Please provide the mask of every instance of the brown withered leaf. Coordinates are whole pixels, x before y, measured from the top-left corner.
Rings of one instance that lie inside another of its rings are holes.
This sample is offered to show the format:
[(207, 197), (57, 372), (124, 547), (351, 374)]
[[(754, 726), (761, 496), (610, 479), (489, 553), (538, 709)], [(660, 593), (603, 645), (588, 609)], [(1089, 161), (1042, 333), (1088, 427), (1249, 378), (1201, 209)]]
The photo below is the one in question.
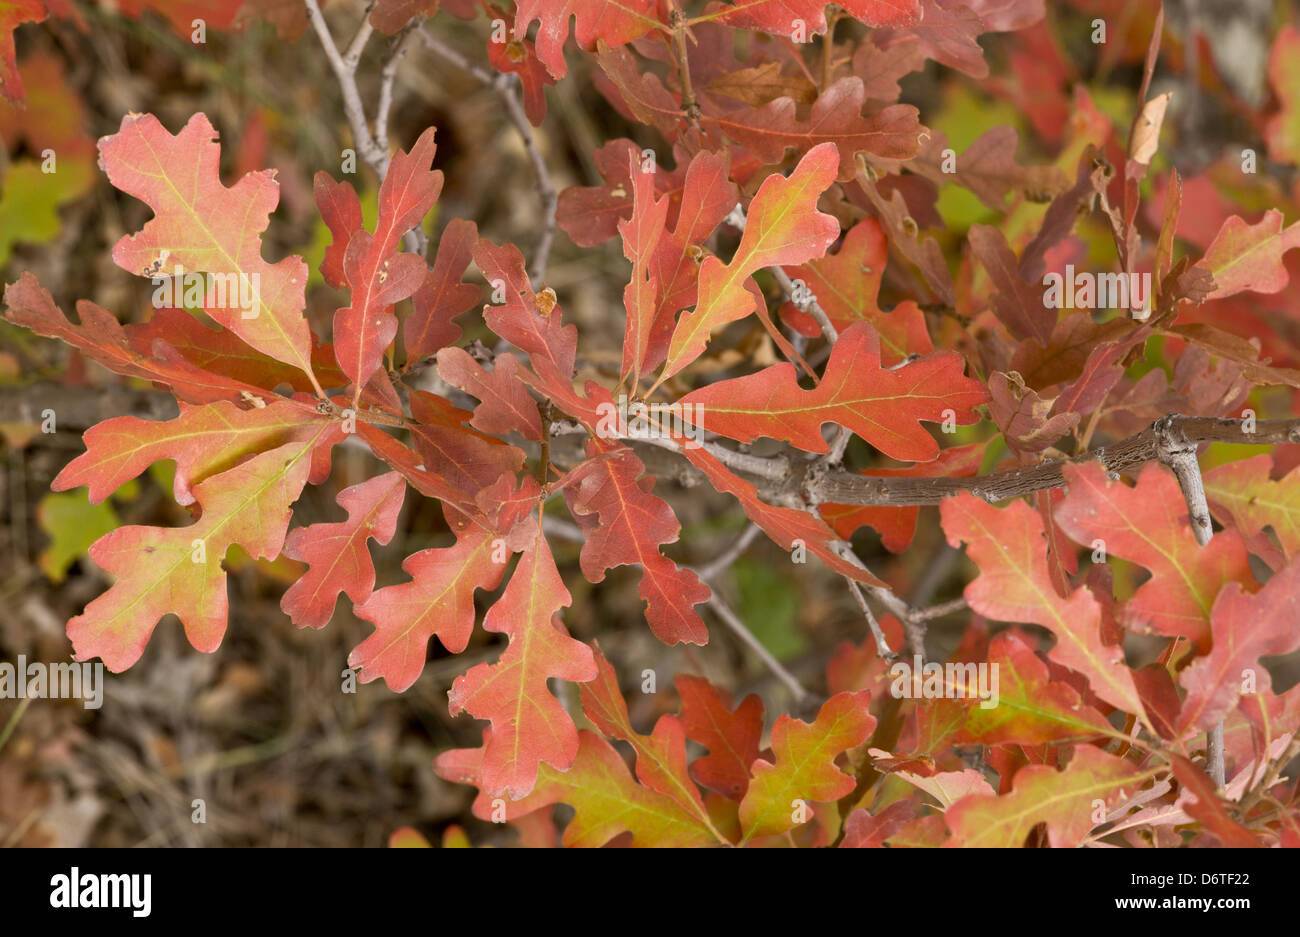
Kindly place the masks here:
[(1015, 372), (994, 372), (987, 381), (990, 394), (989, 412), (1010, 446), (1024, 452), (1039, 452), (1053, 444), (1078, 423), (1080, 414), (1073, 412), (1050, 415), (1053, 401), (1044, 399), (1034, 391), (1026, 387), (1020, 375)]
[(922, 0), (922, 20), (915, 25), (900, 29), (880, 29), (875, 31), (874, 40), (885, 49), (901, 43), (914, 44), (929, 58), (974, 78), (986, 78), (990, 72), (982, 49), (975, 38), (987, 29), (980, 16), (959, 0)]
[(898, 82), (900, 78), (924, 67), (926, 56), (916, 43), (902, 43), (883, 49), (869, 41), (863, 41), (852, 57), (851, 72), (863, 81), (867, 99), (888, 102), (896, 102), (902, 93)]
[(1033, 337), (1046, 344), (1049, 340), (1058, 315), (1057, 311), (1045, 307), (1043, 287), (1027, 283), (1018, 273), (1016, 256), (999, 230), (990, 226), (975, 224), (967, 232), (973, 255), (987, 271), (995, 289), (991, 304), (994, 313), (1016, 339)]
[(1007, 211), (1006, 197), (1010, 192), (1021, 191), (1036, 201), (1056, 196), (1068, 188), (1068, 180), (1057, 167), (1048, 165), (1027, 167), (1015, 162), (1019, 140), (1017, 131), (1008, 124), (989, 129), (953, 159), (954, 172), (944, 172), (944, 155), (949, 146), (946, 134), (934, 130), (919, 155), (908, 163), (907, 167), (939, 184), (952, 182), (969, 189), (987, 206), (999, 212)]
[(859, 153), (867, 153), (887, 159), (907, 159), (919, 152), (919, 136), (925, 130), (917, 121), (918, 110), (910, 105), (891, 105), (870, 116), (861, 116), (866, 92), (861, 79), (851, 76), (837, 80), (818, 96), (807, 119), (799, 120), (795, 101), (789, 97), (778, 98), (763, 106), (721, 115), (704, 113), (702, 123), (715, 125), (728, 137), (753, 151), (757, 158), (768, 164), (781, 163), (787, 150), (793, 148), (801, 156), (820, 143), (835, 142), (839, 152), (839, 181), (849, 181), (856, 172), (855, 156)]
[(1241, 367), (1243, 376), (1256, 384), (1281, 385), (1300, 388), (1300, 370), (1270, 366), (1269, 359), (1259, 360), (1260, 348), (1257, 338), (1248, 340), (1203, 323), (1191, 323), (1184, 325), (1177, 325), (1163, 329), (1164, 333), (1190, 342), (1203, 348), (1212, 355), (1233, 362)]
[(750, 68), (745, 68), (723, 74), (710, 81), (702, 90), (731, 98), (753, 107), (761, 107), (778, 98), (789, 97), (800, 107), (810, 106), (817, 97), (817, 86), (804, 75), (782, 75), (780, 62), (772, 61)]

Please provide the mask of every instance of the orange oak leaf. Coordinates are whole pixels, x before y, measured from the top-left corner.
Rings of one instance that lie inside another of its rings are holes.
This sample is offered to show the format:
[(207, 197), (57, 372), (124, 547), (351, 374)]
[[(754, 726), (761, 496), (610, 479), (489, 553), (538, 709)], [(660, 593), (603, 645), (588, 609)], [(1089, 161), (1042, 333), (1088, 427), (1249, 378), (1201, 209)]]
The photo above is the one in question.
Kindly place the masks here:
[(289, 533), (284, 546), (284, 555), (309, 563), (309, 569), (293, 583), (282, 597), (281, 607), (299, 627), (323, 628), (332, 617), (338, 595), (344, 591), (355, 605), (366, 601), (373, 592), (375, 570), (367, 545), (369, 538), (385, 545), (393, 538), (407, 483), (398, 472), (389, 472), (342, 490), (336, 497), (337, 502), (348, 514), (347, 521), (298, 527)]
[(1068, 496), (1055, 512), (1056, 521), (1070, 538), (1089, 547), (1100, 539), (1106, 552), (1146, 567), (1153, 574), (1119, 609), (1120, 622), (1134, 631), (1149, 629), (1168, 636), (1181, 635), (1194, 642), (1202, 652), (1210, 645), (1210, 617), (1215, 598), (1227, 583), (1235, 581), (1254, 587), (1243, 539), (1233, 530), (1218, 532), (1204, 548), (1193, 538), (1185, 502), (1173, 474), (1159, 466), (1149, 465), (1142, 470), (1134, 488), (1108, 480), (1100, 465), (1092, 463), (1083, 466), (1065, 465)]
[(837, 800), (854, 790), (854, 779), (836, 767), (835, 760), (839, 755), (865, 742), (874, 730), (876, 721), (867, 710), (871, 694), (865, 691), (836, 694), (823, 704), (814, 722), (809, 724), (785, 715), (778, 716), (772, 730), (771, 743), (775, 762), (758, 758), (751, 767), (752, 778), (740, 805), (740, 818), (744, 843), (760, 836), (778, 835), (796, 827), (792, 801), (828, 802)]
[(112, 248), (114, 263), (131, 273), (151, 278), (168, 277), (177, 271), (212, 275), (203, 310), (257, 350), (311, 374), (311, 335), (304, 315), (307, 268), (301, 257), (291, 256), (271, 265), (262, 258), (262, 234), (279, 199), (274, 170), (250, 173), (228, 189), (218, 177), (220, 150), (214, 129), (205, 114), (198, 113), (173, 137), (153, 115), (132, 114), (124, 118), (118, 133), (99, 140), (100, 164), (115, 187), (147, 203), (156, 213), (140, 232), (122, 237)]
[(746, 315), (754, 305), (744, 283), (756, 271), (771, 264), (799, 264), (822, 255), (840, 231), (835, 219), (816, 210), (817, 197), (833, 182), (837, 158), (834, 144), (820, 144), (808, 152), (787, 178), (777, 173), (765, 178), (749, 207), (744, 234), (731, 262), (724, 264), (716, 257), (706, 257), (700, 268), (698, 302), (694, 310), (682, 314), (674, 330), (669, 345), (666, 362), (660, 380), (673, 376), (702, 353), (713, 331)]
[(1051, 630), (1057, 639), (1048, 658), (1083, 675), (1100, 699), (1136, 715), (1143, 712), (1138, 694), (1120, 647), (1102, 643), (1100, 606), (1087, 587), (1076, 590), (1066, 599), (1056, 593), (1049, 576), (1042, 520), (1036, 511), (1021, 500), (1001, 509), (993, 507), (964, 492), (941, 503), (941, 522), (950, 544), (955, 547), (965, 541), (968, 555), (980, 569), (980, 574), (963, 592), (973, 610), (996, 620), (1033, 623)]
[(1090, 739), (1111, 734), (1110, 726), (1098, 710), (1085, 704), (1077, 691), (1065, 682), (1052, 679), (1048, 668), (1023, 636), (1013, 630), (1000, 633), (990, 641), (987, 659), (988, 667), (996, 668), (998, 693), (996, 705), (990, 708), (981, 707), (979, 700), (961, 700), (965, 718), (955, 741), (989, 745), (1009, 743), (1031, 745), (1053, 741)]
[(954, 352), (935, 353), (893, 370), (881, 368), (878, 337), (868, 324), (857, 323), (841, 334), (834, 346), (821, 383), (808, 391), (799, 386), (793, 364), (780, 363), (757, 373), (712, 384), (689, 394), (682, 401), (684, 413), (689, 405), (696, 426), (748, 444), (761, 436), (784, 440), (805, 451), (823, 453), (830, 451), (820, 427), (826, 422), (837, 422), (894, 459), (927, 462), (939, 454), (938, 444), (919, 422), (955, 419), (960, 425), (979, 421), (973, 408), (988, 400), (982, 383), (964, 376), (964, 360)]
[(484, 630), (508, 635), (509, 645), (495, 664), (479, 664), (455, 681), (449, 693), (451, 715), (465, 711), (492, 724), (485, 734), (482, 780), (485, 791), (518, 799), (530, 793), (537, 782), (539, 765), (545, 763), (561, 771), (571, 767), (578, 751), (577, 730), (570, 716), (547, 688), (547, 679), (556, 678), (585, 683), (598, 675), (591, 648), (568, 635), (557, 612), (572, 600), (557, 570), (548, 544), (538, 524), (533, 541), (526, 549), (502, 595), (487, 613), (483, 623)]
[(716, 154), (705, 151), (694, 156), (686, 169), (675, 225), (659, 241), (651, 262), (650, 273), (658, 286), (657, 308), (642, 369), (657, 367), (664, 359), (677, 313), (698, 303), (698, 268), (706, 254), (703, 244), (737, 203), (737, 189), (728, 177), (729, 162), (725, 154)]
[(687, 772), (686, 734), (682, 720), (670, 714), (660, 716), (649, 736), (638, 733), (632, 728), (625, 701), (619, 686), (617, 672), (596, 646), (595, 653), (598, 675), (595, 680), (582, 684), (581, 696), (584, 715), (606, 736), (623, 740), (631, 745), (636, 756), (635, 773), (641, 784), (667, 797), (704, 827), (712, 829), (713, 825), (699, 792)]
[[(883, 365), (892, 366), (912, 354), (925, 354), (934, 350), (927, 330), (924, 315), (915, 302), (905, 301), (887, 313), (878, 306), (878, 296), (887, 263), (888, 243), (880, 224), (875, 218), (866, 218), (854, 225), (847, 233), (839, 250), (799, 266), (786, 266), (790, 278), (803, 281), (837, 330), (843, 332), (856, 322), (864, 321), (873, 326), (879, 335)], [(820, 335), (820, 329), (806, 313), (791, 313), (792, 305), (783, 309), (783, 317), (809, 338)]]
[(503, 545), (494, 548), (495, 532), (485, 525), (471, 524), (461, 531), (454, 546), (422, 550), (407, 557), (401, 566), (412, 580), (378, 589), (353, 609), (357, 617), (375, 624), (375, 631), (348, 654), (349, 667), (360, 668), (362, 683), (383, 678), (394, 692), (403, 692), (415, 682), (424, 668), (430, 638), (435, 635), (451, 653), (460, 653), (468, 644), (475, 620), (474, 591), (494, 589), (502, 579), (509, 556)]
[(1253, 675), (1255, 686), (1268, 690), (1272, 679), (1260, 660), (1263, 656), (1286, 655), (1300, 647), (1300, 562), (1293, 562), (1290, 566), (1273, 576), (1257, 594), (1244, 593), (1239, 583), (1229, 583), (1219, 593), (1213, 607), (1211, 620), (1213, 641), (1209, 654), (1196, 660), (1180, 674), (1180, 682), (1188, 693), (1178, 720), (1181, 727), (1209, 730), (1238, 702), (1248, 673)]
[(193, 494), (203, 513), (195, 524), (179, 528), (123, 526), (96, 541), (89, 549), (91, 560), (116, 577), (114, 584), (68, 623), (67, 631), (79, 661), (98, 656), (114, 673), (128, 668), (139, 659), (158, 620), (167, 613), (177, 614), (191, 643), (198, 650), (211, 653), (219, 646), (227, 625), (226, 573), (222, 565), (227, 549), (236, 542), (253, 558), (274, 559), (281, 551), (292, 505), (307, 482), (313, 448), (325, 439), (332, 424), (321, 417), (313, 434), (262, 453), (196, 485)]
[(543, 762), (538, 769), (538, 784), (525, 799), (495, 803), (482, 779), (484, 753), (491, 744), (490, 729), (485, 731), (485, 746), (481, 749), (464, 749), (445, 752), (435, 759), (435, 771), (447, 780), (479, 787), (482, 791), (473, 804), (474, 815), (485, 820), (500, 818), (516, 821), (560, 801), (573, 807), (575, 814), (563, 833), (564, 847), (602, 847), (621, 834), (630, 833), (632, 847), (684, 848), (719, 844), (715, 834), (666, 796), (635, 781), (622, 757), (607, 740), (592, 731), (580, 730), (573, 765), (563, 772)]
[[(321, 421), (310, 405), (279, 399), (261, 408), (242, 409), (224, 400), (203, 406), (180, 405), (180, 416), (170, 421), (150, 421), (130, 416), (112, 418), (95, 425), (82, 436), (87, 451), (67, 464), (50, 485), (54, 491), (64, 491), (83, 485), (88, 486), (90, 503), (98, 503), (157, 461), (175, 459), (174, 494), (179, 505), (191, 505), (195, 500), (193, 489), (198, 482), (229, 469), (242, 458), (318, 432)], [(324, 470), (313, 473), (312, 482), (324, 481), (329, 465), (326, 447)]]
[(1145, 776), (1136, 766), (1091, 745), (1079, 744), (1063, 772), (1049, 765), (1028, 765), (1016, 773), (1011, 792), (1002, 796), (973, 793), (952, 804), (943, 817), (953, 836), (944, 845), (951, 847), (1021, 848), (1036, 824), (1046, 823), (1048, 841), (1053, 848), (1073, 848), (1079, 846), (1098, 823), (1095, 818), (1098, 800), (1109, 808), (1119, 803), (1138, 788)]
[[(1264, 527), (1270, 527), (1276, 536), (1284, 557), (1289, 561), (1300, 554), (1300, 468), (1294, 468), (1281, 479), (1271, 480), (1273, 456), (1261, 455), (1252, 458), (1224, 464), (1204, 473), (1206, 495), (1213, 513), (1226, 523), (1230, 522), (1250, 544), (1252, 552), (1261, 553), (1272, 550), (1272, 545), (1263, 534)], [(1255, 548), (1261, 540), (1268, 545)]]
[(681, 700), (680, 717), (688, 738), (708, 749), (709, 753), (696, 759), (690, 766), (691, 776), (701, 785), (738, 802), (748, 789), (751, 766), (760, 755), (760, 741), (763, 730), (763, 703), (757, 695), (749, 694), (733, 711), (729, 697), (702, 677), (678, 674), (674, 682)]
[(1280, 292), (1290, 280), (1284, 262), (1284, 253), (1300, 245), (1300, 224), (1293, 224), (1283, 229), (1283, 212), (1271, 208), (1257, 224), (1250, 225), (1239, 216), (1226, 218), (1197, 266), (1213, 274), (1215, 287), (1208, 299), (1221, 299), (1243, 291), (1268, 294)]
[(665, 643), (707, 644), (708, 632), (692, 606), (708, 600), (711, 592), (692, 571), (683, 569), (660, 553), (660, 545), (677, 541), (681, 528), (669, 504), (650, 493), (654, 477), (645, 476), (645, 466), (630, 448), (593, 439), (587, 442), (587, 459), (567, 475), (565, 492), (571, 512), (587, 534), (580, 553), (581, 570), (591, 583), (601, 582), (609, 568), (639, 563), (643, 570), (639, 595), (647, 602), (646, 617), (654, 634)]

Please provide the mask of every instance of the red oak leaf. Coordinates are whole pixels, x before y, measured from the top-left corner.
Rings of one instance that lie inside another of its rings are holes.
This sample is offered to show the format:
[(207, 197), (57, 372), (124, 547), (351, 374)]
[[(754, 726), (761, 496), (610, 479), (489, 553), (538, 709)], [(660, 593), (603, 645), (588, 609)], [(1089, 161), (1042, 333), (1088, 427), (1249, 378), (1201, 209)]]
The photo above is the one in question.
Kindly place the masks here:
[(412, 296), (412, 312), (403, 323), (403, 335), (408, 363), (433, 354), (458, 340), (462, 331), (452, 320), (481, 303), (480, 288), (460, 281), (471, 261), (473, 249), (478, 240), (477, 228), (474, 222), (456, 218), (449, 221), (439, 240), (435, 262), (422, 283)]
[(539, 58), (533, 43), (521, 38), (510, 39), (507, 32), (497, 33), (495, 21), (500, 20), (509, 31), (509, 19), (504, 11), (494, 6), (488, 6), (487, 11), (494, 24), (493, 31), (488, 40), (488, 61), (498, 72), (517, 75), (521, 85), (525, 114), (533, 126), (540, 126), (546, 115), (545, 86), (555, 84), (557, 79), (550, 74)]
[(284, 555), (310, 564), (308, 570), (294, 582), (282, 597), (281, 607), (299, 627), (323, 628), (332, 617), (339, 592), (345, 592), (354, 604), (365, 602), (372, 594), (376, 574), (366, 541), (370, 539), (386, 545), (394, 535), (407, 484), (399, 473), (389, 472), (345, 489), (337, 495), (336, 501), (348, 514), (346, 522), (322, 523), (294, 529), (289, 533), (284, 546)]
[(917, 43), (929, 58), (976, 78), (988, 77), (989, 69), (982, 50), (975, 38), (987, 29), (982, 19), (965, 0), (921, 0), (922, 15), (919, 22), (906, 28), (880, 30), (872, 38), (882, 49), (901, 43)]
[(41, 0), (4, 0), (0, 5), (0, 93), (11, 102), (21, 102), (25, 93), (23, 84), (17, 69), (13, 32), (23, 22), (42, 22), (47, 14)]
[(579, 557), (584, 576), (593, 584), (602, 581), (608, 568), (638, 563), (643, 567), (640, 596), (647, 601), (646, 618), (656, 636), (665, 643), (707, 644), (708, 632), (693, 606), (708, 600), (711, 592), (692, 571), (682, 569), (661, 554), (659, 547), (677, 540), (681, 528), (670, 506), (650, 493), (654, 478), (644, 477), (645, 467), (630, 448), (593, 439), (587, 442), (587, 460), (571, 471), (566, 479), (565, 493), (571, 512), (587, 534)]
[(420, 223), (438, 199), (442, 185), (442, 172), (428, 170), (435, 152), (434, 131), (432, 127), (422, 134), (408, 155), (399, 150), (394, 155), (379, 192), (379, 218), (373, 235), (362, 228), (352, 233), (343, 258), (343, 271), (351, 291), (351, 305), (339, 309), (334, 316), (335, 353), (342, 369), (360, 389), (381, 365), (382, 356), (397, 334), (397, 321), (391, 306), (413, 294), (424, 281), (427, 269), (419, 255), (401, 253), (398, 248), (405, 233)]
[[(789, 38), (796, 29), (803, 28), (803, 37), (826, 32), (827, 25), (824, 12), (825, 0), (742, 0), (731, 5), (712, 4), (705, 16), (735, 28), (753, 29)], [(868, 26), (906, 26), (917, 22), (921, 14), (921, 0), (846, 0), (840, 5), (849, 15)]]
[(631, 217), (617, 224), (622, 239), (624, 256), (633, 264), (631, 278), (623, 293), (626, 320), (621, 374), (625, 377), (630, 374), (634, 385), (638, 382), (652, 339), (652, 332), (656, 325), (657, 300), (661, 285), (651, 268), (657, 247), (665, 231), (669, 202), (667, 198), (655, 200), (653, 162), (649, 172), (642, 170), (642, 161), (634, 154), (628, 153), (629, 175), (633, 189), (633, 211)]
[(751, 766), (760, 754), (760, 741), (763, 730), (763, 703), (757, 695), (749, 694), (733, 711), (730, 698), (703, 678), (690, 675), (678, 675), (674, 681), (681, 700), (680, 718), (688, 738), (708, 749), (709, 753), (696, 759), (690, 766), (691, 775), (699, 784), (738, 802), (748, 789)]
[(840, 848), (882, 848), (890, 837), (896, 833), (910, 820), (914, 818), (915, 806), (907, 801), (898, 801), (885, 808), (874, 816), (864, 809), (859, 809), (850, 814), (845, 823), (845, 835), (840, 844)]
[[(273, 388), (286, 383), (296, 391), (311, 392), (313, 388), (310, 378), (299, 369), (258, 352), (232, 332), (212, 328), (184, 310), (165, 306), (156, 310), (148, 322), (124, 326), (130, 345), (146, 358), (154, 356), (155, 343), (162, 342), (196, 368), (240, 382), (248, 387)], [(315, 375), (325, 387), (338, 387), (347, 383), (347, 378), (338, 367), (331, 344), (314, 344), (311, 361)]]
[(267, 393), (260, 387), (196, 367), (161, 339), (155, 339), (148, 354), (136, 349), (120, 323), (111, 313), (84, 299), (77, 304), (81, 325), (72, 324), (30, 272), (25, 272), (18, 281), (7, 286), (4, 295), (7, 319), (42, 336), (58, 338), (115, 373), (165, 384), (183, 401), (205, 403), (218, 400), (238, 400), (246, 393), (254, 396)]
[(598, 40), (612, 47), (622, 46), (663, 25), (659, 20), (657, 0), (622, 0), (618, 3), (608, 3), (603, 0), (522, 0), (516, 4), (514, 30), (515, 40), (524, 40), (534, 19), (540, 23), (536, 36), (538, 55), (552, 76), (559, 78), (568, 74), (562, 46), (568, 37), (570, 17), (575, 17), (574, 35), (579, 45), (589, 51), (594, 49)]
[(411, 394), (411, 411), (417, 422), (411, 427), (414, 447), (422, 458), (425, 470), (445, 480), (463, 492), (477, 492), (493, 484), (505, 474), (513, 474), (523, 465), (524, 452), (498, 439), (475, 431), (463, 424), (473, 416), (469, 411), (461, 410), (439, 395), (414, 390)]
[(919, 421), (973, 423), (979, 419), (973, 408), (988, 400), (983, 384), (963, 376), (964, 360), (953, 352), (932, 354), (894, 370), (880, 368), (879, 339), (869, 325), (860, 322), (841, 334), (834, 346), (821, 383), (808, 391), (799, 386), (793, 364), (778, 364), (752, 375), (719, 382), (688, 394), (682, 401), (683, 411), (690, 406), (694, 425), (747, 444), (762, 436), (784, 440), (808, 452), (829, 452), (821, 427), (826, 422), (837, 422), (894, 459), (924, 462), (936, 458), (940, 447)]
[(514, 431), (531, 440), (540, 441), (542, 436), (541, 420), (538, 408), (521, 377), (518, 359), (511, 354), (502, 354), (495, 357), (493, 370), (488, 371), (463, 349), (456, 347), (445, 347), (437, 355), (438, 374), (446, 382), (479, 399), (481, 403), (475, 409), (468, 424), (484, 433), (504, 435)]
[(451, 715), (465, 711), (492, 724), (485, 734), (482, 780), (485, 791), (519, 800), (534, 789), (542, 762), (562, 771), (571, 767), (578, 752), (578, 733), (570, 716), (546, 687), (550, 677), (584, 683), (598, 676), (591, 648), (568, 635), (557, 613), (572, 600), (558, 573), (548, 544), (538, 524), (532, 544), (525, 551), (501, 597), (484, 616), (483, 629), (508, 635), (509, 644), (497, 663), (478, 665), (456, 680), (449, 693)]
[(819, 146), (831, 144), (838, 148), (837, 178), (845, 183), (857, 175), (856, 155), (864, 152), (884, 159), (901, 160), (911, 158), (919, 153), (919, 140), (924, 129), (918, 122), (918, 110), (911, 105), (893, 104), (869, 116), (861, 116), (867, 93), (862, 80), (854, 75), (838, 80), (819, 95), (806, 120), (800, 120), (794, 98), (779, 98), (762, 106), (724, 114), (704, 113), (703, 122), (716, 125), (726, 136), (748, 148), (764, 163), (771, 165), (781, 163), (788, 148), (804, 155)]
[(1225, 848), (1259, 848), (1264, 845), (1257, 836), (1230, 817), (1204, 770), (1180, 755), (1171, 756), (1174, 773), (1183, 789), (1180, 800), (1186, 813), (1200, 821), (1204, 829), (1219, 839)]
[(165, 18), (177, 35), (189, 40), (196, 28), (192, 21), (200, 18), (208, 28), (223, 30), (233, 26), (243, 4), (243, 0), (117, 0), (117, 8), (125, 15), (138, 19), (145, 10), (153, 10)]
[(386, 35), (393, 35), (400, 31), (412, 18), (418, 17), (423, 19), (433, 15), (438, 7), (438, 0), (377, 0), (370, 14), (370, 23), (378, 30)]

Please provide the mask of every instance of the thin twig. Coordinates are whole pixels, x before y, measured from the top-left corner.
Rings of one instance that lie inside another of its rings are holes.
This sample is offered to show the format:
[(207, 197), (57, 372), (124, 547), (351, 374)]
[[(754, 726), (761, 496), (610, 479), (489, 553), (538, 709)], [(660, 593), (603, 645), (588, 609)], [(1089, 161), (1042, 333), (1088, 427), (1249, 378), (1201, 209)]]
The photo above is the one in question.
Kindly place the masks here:
[(802, 703), (810, 694), (793, 674), (789, 672), (753, 634), (726, 603), (719, 597), (715, 591), (707, 602), (718, 616), (762, 661), (767, 667), (790, 691), (796, 704)]
[(749, 546), (761, 531), (759, 527), (751, 521), (733, 544), (714, 560), (697, 570), (697, 574), (702, 580), (709, 581), (723, 570), (731, 566), (735, 561)]
[(359, 154), (381, 179), (386, 175), (389, 160), (387, 150), (379, 147), (370, 130), (356, 80), (356, 71), (365, 42), (373, 31), (367, 15), (344, 55), (340, 53), (316, 0), (304, 0), (309, 20), (318, 36), (341, 90), (345, 113)]
[(440, 57), (465, 71), (498, 94), (504, 104), (507, 115), (519, 134), (534, 170), (539, 197), (542, 203), (542, 225), (528, 271), (534, 289), (539, 289), (543, 284), (557, 225), (558, 193), (537, 143), (533, 128), (519, 100), (517, 75), (509, 74), (496, 74), (475, 63), (437, 38), (428, 28), (420, 28), (419, 35), (426, 47)]

